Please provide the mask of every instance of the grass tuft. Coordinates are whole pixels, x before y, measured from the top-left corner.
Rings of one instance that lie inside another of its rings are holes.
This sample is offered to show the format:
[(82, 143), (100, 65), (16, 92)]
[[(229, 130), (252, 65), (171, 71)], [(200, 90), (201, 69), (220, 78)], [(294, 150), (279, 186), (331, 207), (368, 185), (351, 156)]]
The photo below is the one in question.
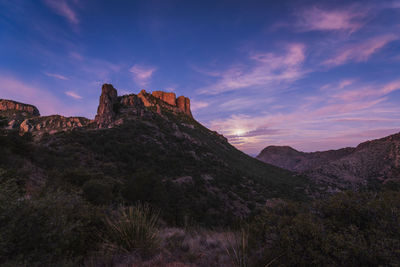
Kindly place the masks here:
[(105, 247), (112, 252), (118, 251), (123, 252), (136, 252), (143, 256), (147, 256), (153, 253), (159, 246), (158, 229), (159, 215), (159, 211), (153, 209), (147, 204), (143, 204), (139, 203), (134, 206), (124, 207), (121, 206), (118, 211), (116, 217), (106, 219), (107, 230), (105, 240)]

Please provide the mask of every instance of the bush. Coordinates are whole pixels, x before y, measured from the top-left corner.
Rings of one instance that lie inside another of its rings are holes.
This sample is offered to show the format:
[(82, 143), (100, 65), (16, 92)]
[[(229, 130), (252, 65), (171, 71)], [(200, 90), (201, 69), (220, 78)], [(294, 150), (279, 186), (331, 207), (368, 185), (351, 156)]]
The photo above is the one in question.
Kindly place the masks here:
[(260, 253), (259, 262), (260, 266), (264, 266), (268, 262), (275, 261), (273, 265), (285, 266), (395, 266), (400, 264), (400, 192), (362, 193), (348, 192), (350, 193), (341, 193), (324, 200), (319, 200), (306, 207), (298, 207), (297, 205), (284, 203), (269, 209), (260, 214), (252, 224), (251, 240), (254, 248), (262, 248)]
[(108, 184), (105, 182), (101, 180), (88, 180), (83, 186), (83, 191), (85, 199), (86, 199), (90, 202), (95, 205), (99, 205), (106, 204), (112, 201), (113, 196), (112, 191), (112, 187)]
[(141, 204), (139, 203), (134, 206), (124, 207), (120, 207), (115, 217), (106, 219), (107, 230), (105, 234), (105, 247), (111, 251), (136, 252), (144, 256), (150, 255), (159, 245), (158, 233), (159, 211), (153, 209), (147, 204)]
[(34, 196), (29, 199), (18, 193), (18, 185), (10, 183), (0, 185), (0, 194), (1, 198), (0, 203), (0, 264), (6, 264), (12, 262), (29, 262), (29, 265), (34, 266), (38, 265), (45, 266), (56, 265), (58, 262), (71, 259), (79, 261), (91, 250), (95, 250), (98, 239), (97, 235), (94, 235), (97, 231), (100, 221), (93, 210), (81, 199), (77, 196), (73, 195), (67, 195), (61, 191), (43, 193), (38, 196)]

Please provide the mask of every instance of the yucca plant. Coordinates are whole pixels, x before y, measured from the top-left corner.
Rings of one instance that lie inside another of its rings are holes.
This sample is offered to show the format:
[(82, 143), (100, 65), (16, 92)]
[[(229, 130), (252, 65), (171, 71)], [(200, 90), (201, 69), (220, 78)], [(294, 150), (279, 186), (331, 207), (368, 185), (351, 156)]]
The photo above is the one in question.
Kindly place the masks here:
[(249, 255), (248, 243), (249, 233), (247, 229), (243, 228), (239, 232), (235, 233), (232, 239), (228, 239), (228, 247), (226, 247), (226, 251), (228, 255), (231, 260), (233, 266), (238, 267), (247, 267), (248, 265), (248, 253)]
[(113, 251), (132, 252), (137, 252), (142, 255), (148, 255), (156, 249), (158, 248), (159, 244), (158, 231), (159, 211), (151, 208), (148, 204), (143, 204), (139, 203), (134, 206), (125, 207), (121, 206), (118, 211), (115, 217), (106, 219), (107, 230), (105, 240), (105, 244), (106, 248)]

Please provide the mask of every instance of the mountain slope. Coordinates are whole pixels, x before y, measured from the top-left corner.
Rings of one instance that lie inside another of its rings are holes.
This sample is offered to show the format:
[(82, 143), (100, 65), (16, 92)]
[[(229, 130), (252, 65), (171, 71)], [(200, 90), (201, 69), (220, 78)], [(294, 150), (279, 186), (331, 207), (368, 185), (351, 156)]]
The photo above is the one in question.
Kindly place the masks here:
[(375, 140), (362, 143), (355, 148), (346, 148), (321, 152), (307, 153), (297, 151), (289, 147), (267, 147), (256, 157), (261, 161), (288, 169), (294, 171), (301, 172), (320, 184), (326, 184), (336, 188), (343, 189), (362, 186), (366, 186), (378, 183), (384, 183), (400, 180), (400, 133)]
[[(23, 181), (32, 192), (36, 185), (80, 192), (86, 199), (95, 204), (100, 205), (111, 203), (145, 201), (161, 208), (165, 220), (173, 224), (182, 224), (192, 221), (209, 225), (226, 224), (234, 220), (247, 217), (270, 198), (306, 199), (310, 184), (307, 179), (286, 170), (263, 163), (239, 151), (229, 144), (225, 138), (217, 133), (209, 130), (194, 120), (191, 114), (189, 100), (181, 97), (174, 102), (175, 96), (142, 92), (138, 95), (118, 96), (116, 90), (110, 85), (104, 85), (97, 115), (95, 120), (81, 119), (81, 126), (71, 123), (78, 119), (51, 116), (28, 118), (21, 124), (19, 131), (22, 137), (7, 129), (2, 136), (3, 143), (8, 143), (10, 148), (0, 159), (1, 168), (13, 168), (21, 177), (29, 177)], [(14, 147), (15, 143), (20, 143), (21, 153), (16, 153)]]

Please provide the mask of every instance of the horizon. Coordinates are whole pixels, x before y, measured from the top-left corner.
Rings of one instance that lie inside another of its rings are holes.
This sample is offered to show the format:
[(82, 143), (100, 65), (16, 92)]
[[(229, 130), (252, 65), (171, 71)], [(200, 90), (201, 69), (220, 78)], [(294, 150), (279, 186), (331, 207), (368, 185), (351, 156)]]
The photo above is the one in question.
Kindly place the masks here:
[(287, 145), (304, 152), (319, 151), (354, 146), (367, 140), (375, 139), (399, 132), (400, 121), (399, 117), (400, 81), (400, 1), (310, 1), (305, 4), (301, 1), (284, 1), (279, 4), (260, 1), (221, 1), (198, 4), (181, 1), (152, 1), (129, 3), (114, 3), (74, 0), (44, 0), (33, 4), (26, 1), (0, 1), (1, 13), (0, 22), (0, 98), (8, 99), (35, 105), (43, 115), (55, 114), (93, 118), (96, 112), (102, 83), (112, 83), (120, 95), (157, 90), (170, 91), (190, 98), (194, 118), (207, 127), (226, 136), (231, 144), (250, 155), (256, 154), (269, 145)]

